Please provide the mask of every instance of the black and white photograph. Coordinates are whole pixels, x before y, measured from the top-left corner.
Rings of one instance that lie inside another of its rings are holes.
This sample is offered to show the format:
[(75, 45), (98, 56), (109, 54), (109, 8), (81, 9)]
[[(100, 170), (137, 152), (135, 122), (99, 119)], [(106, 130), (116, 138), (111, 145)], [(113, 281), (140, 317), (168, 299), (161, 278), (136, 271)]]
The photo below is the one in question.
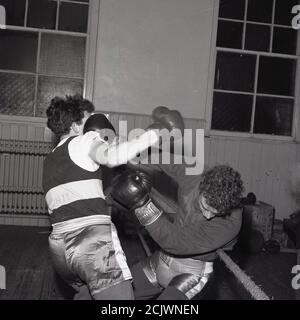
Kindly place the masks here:
[(59, 301), (63, 307), (71, 300), (73, 306), (83, 306), (79, 300), (97, 307), (97, 317), (130, 318), (140, 316), (201, 316), (201, 306), (210, 301), (300, 301), (300, 0), (0, 0), (0, 304), (11, 301)]

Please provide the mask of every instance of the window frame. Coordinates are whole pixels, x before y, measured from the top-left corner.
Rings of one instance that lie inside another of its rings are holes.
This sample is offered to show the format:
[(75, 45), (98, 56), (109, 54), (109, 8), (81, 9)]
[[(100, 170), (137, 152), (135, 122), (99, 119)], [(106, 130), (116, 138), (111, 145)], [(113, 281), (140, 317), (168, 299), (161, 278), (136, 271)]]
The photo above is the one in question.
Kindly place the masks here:
[[(230, 21), (255, 24), (260, 25), (266, 25), (271, 26), (271, 33), (270, 48), (272, 48), (274, 27), (282, 27), (289, 28), (288, 26), (280, 25), (274, 23), (274, 11), (272, 17), (272, 24), (266, 23), (247, 21), (247, 12), (248, 0), (244, 0), (246, 6), (244, 16), (244, 20), (229, 19), (223, 18), (219, 18), (219, 12), (220, 0), (213, 0), (213, 19), (211, 43), (210, 63), (208, 81), (208, 87), (206, 105), (206, 134), (209, 136), (223, 136), (243, 138), (253, 140), (264, 140), (287, 141), (300, 141), (300, 123), (298, 106), (300, 102), (300, 30), (298, 33), (298, 38), (297, 51), (296, 55), (283, 54), (270, 52), (228, 48), (222, 47), (218, 47), (216, 42), (217, 38), (218, 24), (218, 20), (226, 21)], [(251, 54), (256, 56), (255, 85), (254, 92), (247, 92), (247, 94), (253, 95), (253, 104), (251, 122), (251, 132), (242, 132), (211, 129), (212, 123), (213, 100), (214, 92), (238, 93), (243, 94), (243, 92), (214, 89), (217, 54), (219, 51), (246, 54)], [(284, 58), (292, 59), (296, 60), (295, 93), (294, 98), (294, 105), (292, 125), (291, 135), (287, 136), (262, 134), (253, 133), (255, 108), (257, 96), (262, 96), (284, 98), (292, 98), (287, 96), (264, 94), (257, 93), (258, 70), (259, 64), (259, 60), (261, 56)], [(243, 29), (242, 47), (244, 49), (246, 32), (245, 26)], [(275, 6), (275, 0), (273, 3), (273, 11)]]
[[(58, 23), (59, 3), (63, 2), (89, 5), (88, 17), (87, 33), (75, 32), (60, 30), (45, 29), (39, 28), (26, 27), (27, 20), (28, 0), (26, 0), (24, 26), (16, 26), (6, 25), (6, 30), (29, 32), (36, 32), (38, 35), (38, 39), (37, 58), (35, 72), (30, 72), (24, 71), (0, 69), (0, 72), (15, 74), (22, 74), (35, 76), (35, 87), (34, 108), (34, 112), (36, 111), (37, 103), (38, 81), (37, 82), (38, 76), (47, 76), (65, 78), (60, 75), (38, 73), (39, 60), (40, 56), (41, 38), (42, 34), (50, 34), (72, 36), (80, 37), (86, 39), (85, 50), (85, 61), (83, 77), (65, 76), (69, 79), (78, 79), (83, 80), (83, 96), (91, 101), (93, 97), (94, 76), (95, 72), (96, 55), (98, 34), (98, 27), (100, 7), (100, 0), (89, 0), (89, 3), (85, 2), (68, 0), (56, 0), (58, 1), (56, 16), (56, 29), (58, 29)], [(0, 113), (0, 121), (19, 123), (25, 123), (46, 124), (47, 120), (45, 117), (26, 116), (3, 114)]]

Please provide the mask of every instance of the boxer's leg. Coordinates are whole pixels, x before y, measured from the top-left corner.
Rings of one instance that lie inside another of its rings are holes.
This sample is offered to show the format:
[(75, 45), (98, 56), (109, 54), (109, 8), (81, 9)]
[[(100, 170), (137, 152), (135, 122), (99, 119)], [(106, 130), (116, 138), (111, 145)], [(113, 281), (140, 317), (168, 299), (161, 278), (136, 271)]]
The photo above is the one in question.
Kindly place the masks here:
[(127, 280), (120, 283), (94, 294), (93, 297), (96, 300), (134, 300), (133, 288), (132, 287), (131, 280)]
[[(66, 260), (70, 268), (88, 287), (89, 291), (94, 299), (108, 299), (112, 300), (123, 299), (132, 299), (132, 290), (130, 282), (132, 278), (129, 268), (128, 268), (125, 255), (121, 247), (113, 226), (109, 225), (96, 225), (86, 227), (71, 233), (66, 236)], [(120, 294), (117, 294), (118, 289)]]
[(91, 293), (90, 295), (89, 289), (87, 285), (84, 284), (80, 287), (76, 288), (77, 293), (74, 295), (73, 300), (92, 300)]
[(176, 288), (171, 286), (168, 286), (157, 299), (158, 300), (188, 300), (187, 296), (182, 292)]
[(49, 242), (49, 247), (50, 255), (54, 269), (63, 281), (64, 280), (67, 284), (73, 287), (73, 289), (77, 291), (73, 299), (78, 300), (91, 300), (91, 296), (88, 289), (84, 284), (70, 269), (66, 260), (65, 253), (66, 247), (64, 239), (64, 234), (55, 234), (51, 233), (48, 240)]
[[(161, 293), (161, 288), (155, 280), (155, 273), (153, 272), (152, 276), (149, 277), (149, 272), (147, 272), (148, 276), (148, 278), (146, 275), (144, 269), (145, 265), (144, 267), (140, 261), (139, 263), (138, 263), (131, 267), (131, 271), (133, 279), (133, 281), (134, 295), (136, 300), (147, 300), (152, 298), (156, 296)], [(151, 280), (151, 282), (149, 278), (153, 278)]]
[[(172, 278), (164, 287), (166, 288), (162, 294), (158, 298), (158, 300), (189, 300), (193, 299), (196, 295), (200, 293), (205, 286), (213, 272), (213, 262), (204, 262), (187, 258), (173, 258), (166, 255), (165, 259), (169, 266), (169, 274), (176, 274)], [(162, 255), (162, 259), (165, 257)]]

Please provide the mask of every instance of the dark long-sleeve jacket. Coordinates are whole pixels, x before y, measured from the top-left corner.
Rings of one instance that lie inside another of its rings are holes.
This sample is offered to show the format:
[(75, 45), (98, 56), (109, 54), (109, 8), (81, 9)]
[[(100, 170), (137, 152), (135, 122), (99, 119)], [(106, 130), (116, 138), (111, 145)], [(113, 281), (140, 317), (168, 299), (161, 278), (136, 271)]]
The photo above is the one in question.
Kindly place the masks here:
[(204, 217), (198, 204), (199, 192), (199, 184), (201, 179), (201, 175), (186, 175), (185, 169), (185, 165), (159, 165), (160, 170), (162, 170), (174, 179), (178, 184), (177, 207), (173, 215), (172, 222), (166, 214), (161, 215), (154, 223), (146, 227), (147, 230), (151, 236), (159, 245), (163, 250), (173, 255), (190, 256), (205, 261), (213, 261), (216, 257), (216, 250), (220, 248), (225, 248), (233, 244), (241, 228), (242, 216), (242, 211), (240, 208), (232, 210), (231, 214), (225, 217), (218, 217), (208, 220)]

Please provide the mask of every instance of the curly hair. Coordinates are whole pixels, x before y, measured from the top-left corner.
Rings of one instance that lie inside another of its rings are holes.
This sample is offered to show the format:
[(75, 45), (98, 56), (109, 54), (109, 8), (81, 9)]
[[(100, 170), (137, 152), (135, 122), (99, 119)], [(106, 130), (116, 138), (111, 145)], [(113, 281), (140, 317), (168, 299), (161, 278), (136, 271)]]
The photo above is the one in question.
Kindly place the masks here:
[(46, 111), (47, 119), (48, 117), (47, 124), (48, 128), (58, 137), (69, 133), (73, 122), (78, 124), (82, 124), (82, 120), (84, 117), (84, 111), (91, 113), (95, 110), (94, 105), (89, 101), (83, 98), (79, 94), (74, 96), (67, 96), (64, 98), (58, 97), (52, 98), (50, 105)]
[(241, 201), (244, 189), (243, 182), (239, 173), (230, 167), (226, 165), (218, 165), (204, 172), (199, 187), (200, 192), (206, 200), (207, 204), (218, 211), (217, 216), (224, 216), (229, 213), (230, 210), (239, 206)]

